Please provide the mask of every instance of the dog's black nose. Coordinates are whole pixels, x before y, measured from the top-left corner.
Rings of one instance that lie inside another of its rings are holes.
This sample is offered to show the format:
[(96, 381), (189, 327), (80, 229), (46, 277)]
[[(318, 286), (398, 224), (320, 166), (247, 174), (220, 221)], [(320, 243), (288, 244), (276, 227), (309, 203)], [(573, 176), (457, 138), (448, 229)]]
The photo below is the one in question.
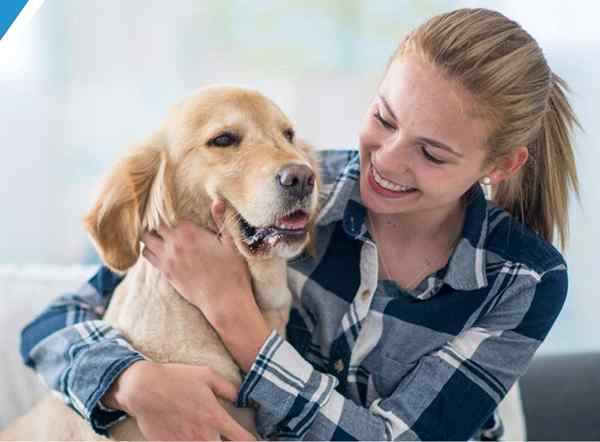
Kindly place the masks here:
[(278, 183), (288, 195), (301, 199), (312, 193), (314, 186), (315, 176), (312, 170), (307, 165), (298, 165), (294, 164), (292, 165), (284, 166), (278, 173), (276, 178)]

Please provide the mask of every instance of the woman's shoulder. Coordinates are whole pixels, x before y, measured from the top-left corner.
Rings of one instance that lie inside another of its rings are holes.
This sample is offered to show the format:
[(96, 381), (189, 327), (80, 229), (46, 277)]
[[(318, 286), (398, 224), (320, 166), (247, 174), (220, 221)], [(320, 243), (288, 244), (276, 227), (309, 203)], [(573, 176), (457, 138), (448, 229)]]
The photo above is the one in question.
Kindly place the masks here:
[(504, 260), (523, 266), (541, 275), (550, 270), (561, 269), (566, 270), (566, 263), (560, 251), (549, 242), (515, 218), (511, 214), (489, 202), (488, 204), (487, 235), (485, 248), (488, 253), (492, 253)]
[(514, 331), (543, 342), (563, 307), (567, 296), (568, 286), (567, 266), (561, 253), (550, 243), (505, 211), (488, 203), (488, 229), (486, 241), (486, 268), (489, 282), (493, 279), (490, 290), (494, 290), (504, 300), (495, 306), (493, 315), (503, 318), (515, 318), (518, 322), (515, 326)]

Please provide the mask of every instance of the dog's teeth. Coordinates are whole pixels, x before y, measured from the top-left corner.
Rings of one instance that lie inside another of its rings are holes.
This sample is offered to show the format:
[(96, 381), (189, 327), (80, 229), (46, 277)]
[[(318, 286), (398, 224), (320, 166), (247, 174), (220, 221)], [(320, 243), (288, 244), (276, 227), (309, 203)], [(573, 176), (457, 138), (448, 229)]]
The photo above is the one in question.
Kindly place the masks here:
[(267, 242), (269, 246), (273, 247), (278, 240), (280, 239), (281, 235), (277, 234), (275, 234), (268, 237), (267, 236), (266, 242)]

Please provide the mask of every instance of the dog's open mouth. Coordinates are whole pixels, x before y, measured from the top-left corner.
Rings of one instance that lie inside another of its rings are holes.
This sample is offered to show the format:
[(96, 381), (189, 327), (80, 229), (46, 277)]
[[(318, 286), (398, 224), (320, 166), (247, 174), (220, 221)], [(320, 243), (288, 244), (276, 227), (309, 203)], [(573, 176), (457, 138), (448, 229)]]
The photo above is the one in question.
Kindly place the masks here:
[(306, 232), (309, 216), (307, 212), (303, 210), (296, 210), (278, 219), (273, 225), (261, 227), (256, 227), (249, 224), (244, 218), (240, 216), (240, 222), (242, 237), (243, 240), (252, 251), (266, 245), (271, 247), (281, 240), (291, 241), (303, 238)]

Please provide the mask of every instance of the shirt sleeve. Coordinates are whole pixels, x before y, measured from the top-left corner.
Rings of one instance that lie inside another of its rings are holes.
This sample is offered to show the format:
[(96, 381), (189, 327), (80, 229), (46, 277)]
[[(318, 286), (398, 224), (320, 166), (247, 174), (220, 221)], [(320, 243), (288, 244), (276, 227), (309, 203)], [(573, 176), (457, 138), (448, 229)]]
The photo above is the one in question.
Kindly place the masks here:
[(104, 407), (100, 400), (121, 373), (134, 362), (144, 359), (143, 355), (133, 349), (118, 331), (101, 319), (116, 288), (123, 278), (102, 266), (97, 273), (76, 292), (63, 295), (58, 298), (34, 320), (24, 328), (21, 334), (21, 355), (25, 364), (35, 370), (49, 388), (57, 392), (69, 406), (91, 423), (97, 433), (106, 435), (109, 427), (126, 417), (124, 412)]
[(469, 329), (465, 330), (441, 348), (419, 359), (411, 371), (402, 379), (389, 397), (375, 399), (368, 408), (357, 405), (335, 390), (338, 381), (334, 376), (317, 371), (286, 341), (273, 332), (261, 349), (253, 365), (243, 381), (238, 398), (238, 406), (254, 406), (257, 410), (257, 428), (261, 436), (269, 438), (315, 440), (468, 440), (489, 421), (497, 406), (520, 376), (524, 374), (535, 352), (548, 333), (563, 305), (567, 289), (566, 269), (562, 266), (540, 276), (535, 274), (508, 287)]

